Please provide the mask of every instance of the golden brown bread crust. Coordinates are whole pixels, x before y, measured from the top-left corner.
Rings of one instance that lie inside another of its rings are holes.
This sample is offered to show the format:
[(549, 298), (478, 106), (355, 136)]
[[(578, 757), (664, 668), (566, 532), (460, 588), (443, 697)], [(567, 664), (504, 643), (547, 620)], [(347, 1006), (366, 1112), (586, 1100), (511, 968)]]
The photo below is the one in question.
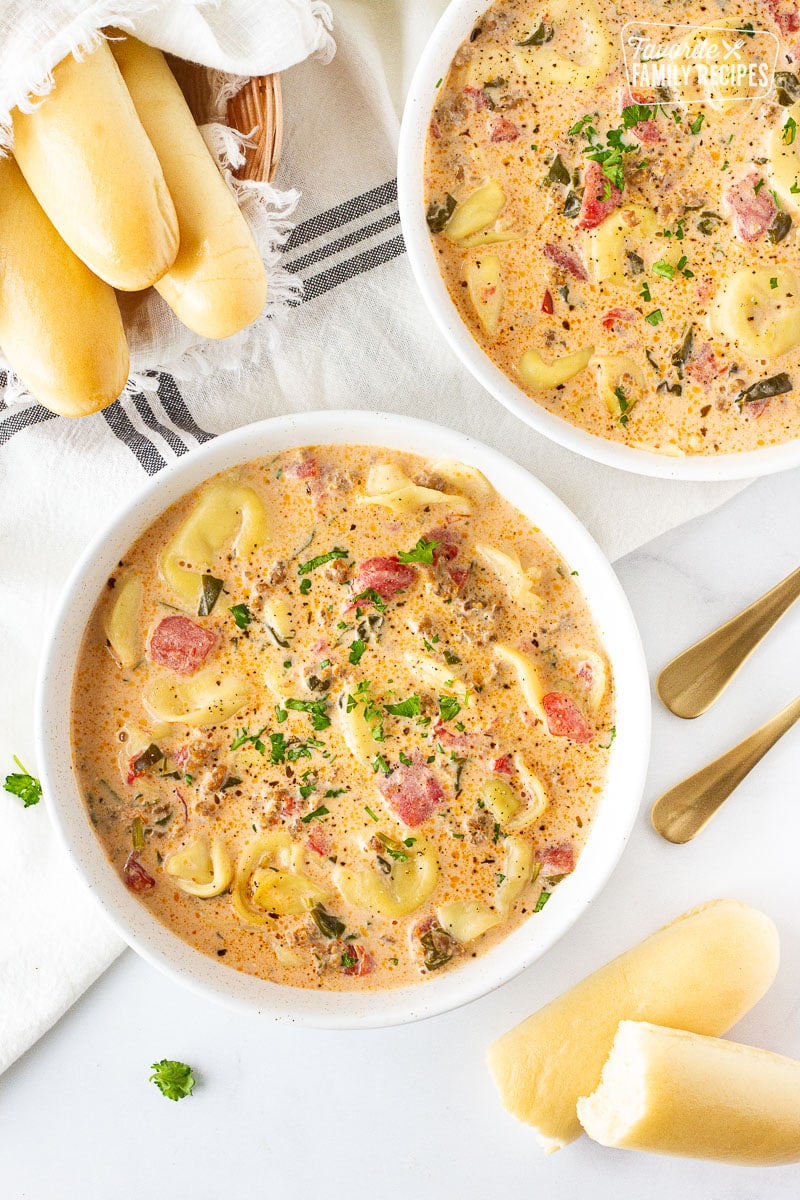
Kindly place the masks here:
[(54, 70), (55, 87), (32, 113), (15, 112), (13, 120), (14, 155), (33, 193), (64, 240), (95, 274), (119, 290), (132, 291), (148, 288), (168, 270), (176, 257), (179, 239), (177, 215), (156, 154), (145, 133), (107, 43), (103, 42), (80, 62), (68, 55)]
[(111, 403), (121, 393), (128, 375), (128, 349), (115, 293), (77, 258), (56, 232), (32, 194), (13, 159), (0, 159), (0, 344), (9, 362), (37, 400), (53, 411), (66, 416), (84, 416)]

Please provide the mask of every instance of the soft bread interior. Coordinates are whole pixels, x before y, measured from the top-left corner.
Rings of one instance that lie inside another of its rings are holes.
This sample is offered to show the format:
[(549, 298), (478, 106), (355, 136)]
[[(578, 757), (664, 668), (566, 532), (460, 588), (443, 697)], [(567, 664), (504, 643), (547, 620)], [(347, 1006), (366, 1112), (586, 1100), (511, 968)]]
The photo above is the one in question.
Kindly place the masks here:
[(754, 1047), (653, 1024), (622, 1020), (596, 1091), (577, 1101), (577, 1114), (587, 1133), (602, 1145), (748, 1165), (776, 1165), (800, 1161), (800, 1062)]

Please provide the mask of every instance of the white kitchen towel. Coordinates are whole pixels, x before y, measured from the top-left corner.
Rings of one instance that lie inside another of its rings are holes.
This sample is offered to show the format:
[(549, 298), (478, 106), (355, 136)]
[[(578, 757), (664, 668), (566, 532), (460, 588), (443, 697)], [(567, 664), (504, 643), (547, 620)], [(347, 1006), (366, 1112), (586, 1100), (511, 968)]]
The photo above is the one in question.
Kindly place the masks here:
[[(34, 770), (30, 755), (33, 690), (40, 645), (62, 583), (80, 551), (125, 500), (165, 463), (225, 429), (287, 411), (343, 407), (374, 408), (422, 415), (488, 442), (533, 471), (569, 504), (614, 559), (673, 525), (716, 507), (736, 490), (736, 485), (688, 485), (628, 476), (583, 460), (546, 441), (516, 420), (475, 384), (439, 338), (416, 291), (404, 253), (397, 215), (394, 162), (402, 99), (420, 49), (444, 6), (444, 0), (334, 0), (338, 54), (328, 67), (311, 58), (283, 76), (287, 128), (278, 185), (302, 189), (298, 223), (287, 242), (286, 267), (304, 284), (304, 300), (271, 321), (261, 365), (246, 363), (237, 371), (177, 385), (168, 377), (159, 378), (156, 391), (125, 398), (103, 413), (72, 424), (30, 404), (0, 411), (0, 643), (4, 654), (0, 714), (0, 771), (13, 770), (13, 752)], [(0, 1069), (12, 1061), (72, 1003), (121, 948), (52, 838), (45, 803), (28, 810), (0, 791), (0, 837), (5, 853), (0, 879)]]
[[(108, 27), (129, 30), (153, 46), (209, 68), (210, 111), (216, 122), (203, 128), (204, 137), (237, 198), (264, 261), (268, 282), (268, 301), (258, 321), (224, 341), (205, 339), (187, 329), (155, 290), (125, 297), (121, 307), (131, 355), (131, 374), (125, 391), (131, 394), (156, 387), (153, 373), (167, 371), (179, 379), (211, 374), (254, 358), (264, 339), (264, 325), (278, 307), (296, 296), (297, 282), (280, 267), (280, 253), (299, 194), (293, 189), (283, 192), (263, 181), (234, 179), (232, 173), (244, 160), (242, 140), (224, 126), (225, 103), (249, 77), (282, 72), (311, 55), (328, 62), (334, 53), (330, 8), (320, 0), (121, 0), (0, 0), (0, 147), (13, 146), (12, 110), (32, 111), (54, 86), (53, 69), (70, 52), (80, 59), (97, 47)], [(26, 388), (0, 353), (0, 396), (8, 404), (27, 396)]]

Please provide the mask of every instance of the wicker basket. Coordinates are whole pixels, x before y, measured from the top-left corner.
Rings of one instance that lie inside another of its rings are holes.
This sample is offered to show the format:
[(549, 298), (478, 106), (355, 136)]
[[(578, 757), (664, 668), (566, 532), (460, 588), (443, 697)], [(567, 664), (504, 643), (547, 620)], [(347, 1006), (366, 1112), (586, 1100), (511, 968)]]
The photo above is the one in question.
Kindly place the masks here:
[[(280, 75), (274, 75), (252, 77), (227, 105), (228, 124), (249, 137), (252, 143), (245, 151), (245, 161), (236, 173), (240, 178), (261, 181), (273, 181), (280, 157), (283, 131), (283, 116)], [(182, 89), (197, 124), (205, 123), (210, 119), (207, 74), (205, 68), (169, 56), (169, 63)]]

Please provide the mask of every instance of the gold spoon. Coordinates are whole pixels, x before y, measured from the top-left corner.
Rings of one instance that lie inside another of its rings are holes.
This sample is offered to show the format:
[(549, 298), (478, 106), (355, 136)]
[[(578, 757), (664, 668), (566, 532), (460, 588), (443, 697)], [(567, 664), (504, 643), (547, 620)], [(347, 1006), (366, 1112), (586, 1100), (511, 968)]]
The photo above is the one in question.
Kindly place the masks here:
[(657, 679), (657, 691), (664, 704), (676, 715), (685, 718), (696, 718), (712, 705), (773, 626), (800, 596), (800, 567), (745, 610), (680, 654), (663, 669)]
[(800, 698), (799, 696), (767, 723), (715, 760), (665, 793), (655, 802), (651, 811), (651, 820), (656, 831), (668, 841), (679, 844), (687, 843), (704, 827), (738, 785), (767, 752), (800, 718)]

